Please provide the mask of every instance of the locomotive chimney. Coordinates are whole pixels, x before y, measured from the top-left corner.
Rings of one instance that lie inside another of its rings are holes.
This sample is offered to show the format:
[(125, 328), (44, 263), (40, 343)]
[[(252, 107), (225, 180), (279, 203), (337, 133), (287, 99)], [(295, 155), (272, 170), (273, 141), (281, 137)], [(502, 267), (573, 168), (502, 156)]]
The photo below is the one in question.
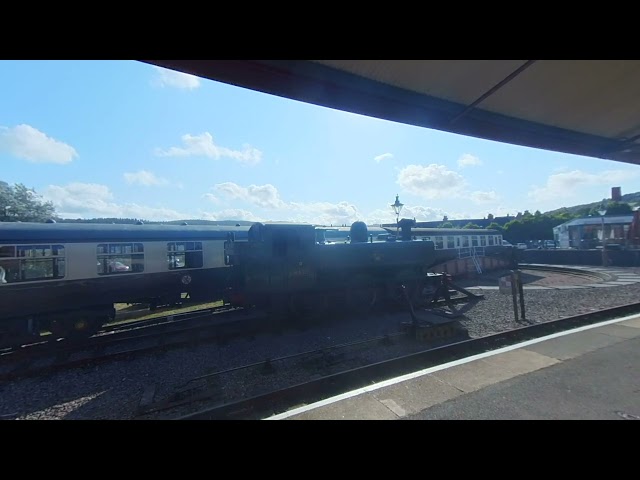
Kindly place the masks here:
[(398, 224), (401, 230), (400, 239), (403, 241), (411, 241), (411, 230), (417, 222), (413, 219), (404, 218), (398, 222)]

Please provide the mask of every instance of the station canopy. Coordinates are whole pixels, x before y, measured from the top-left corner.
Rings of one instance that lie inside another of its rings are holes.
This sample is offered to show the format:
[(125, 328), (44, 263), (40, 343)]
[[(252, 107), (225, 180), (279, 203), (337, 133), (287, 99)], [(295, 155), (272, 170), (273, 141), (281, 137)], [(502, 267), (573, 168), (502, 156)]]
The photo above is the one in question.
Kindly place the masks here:
[(148, 63), (209, 79), (304, 102), (402, 123), (517, 145), (636, 164), (640, 164), (640, 60), (141, 60)]

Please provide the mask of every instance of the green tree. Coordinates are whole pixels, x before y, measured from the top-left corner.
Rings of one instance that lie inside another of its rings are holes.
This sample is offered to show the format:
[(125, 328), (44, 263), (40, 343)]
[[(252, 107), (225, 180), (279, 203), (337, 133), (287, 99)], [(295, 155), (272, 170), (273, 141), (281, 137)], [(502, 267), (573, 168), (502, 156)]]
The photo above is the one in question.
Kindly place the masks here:
[(504, 225), (503, 234), (504, 238), (512, 243), (516, 243), (539, 240), (553, 240), (553, 228), (571, 219), (571, 214), (564, 212), (554, 215), (543, 214), (538, 211), (532, 215), (522, 216), (522, 220), (512, 220)]
[(468, 229), (480, 229), (483, 228), (478, 225), (470, 222), (461, 228)]
[(626, 202), (620, 202), (603, 200), (602, 202), (594, 206), (589, 210), (588, 215), (595, 217), (600, 216), (600, 210), (606, 210), (606, 216), (619, 215), (632, 215), (633, 213), (632, 207)]
[(447, 221), (447, 222), (442, 223), (437, 227), (440, 228), (454, 228), (454, 227), (452, 223)]
[(629, 215), (633, 214), (632, 208), (629, 204), (624, 202), (619, 202), (611, 201), (606, 204), (606, 208), (607, 212), (606, 215)]
[(0, 218), (4, 221), (43, 222), (49, 219), (57, 219), (57, 217), (53, 203), (45, 201), (33, 190), (20, 183), (10, 186), (7, 182), (0, 181)]

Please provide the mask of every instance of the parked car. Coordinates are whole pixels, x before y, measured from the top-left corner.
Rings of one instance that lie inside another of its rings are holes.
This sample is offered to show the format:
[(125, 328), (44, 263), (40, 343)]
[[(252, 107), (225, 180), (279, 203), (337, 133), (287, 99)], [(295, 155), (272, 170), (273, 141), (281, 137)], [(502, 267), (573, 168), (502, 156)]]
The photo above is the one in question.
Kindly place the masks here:
[[(125, 272), (130, 270), (130, 266), (127, 265), (119, 261), (108, 261), (107, 265), (109, 270), (109, 272)], [(102, 264), (99, 260), (97, 263), (99, 273), (103, 273), (101, 269)]]
[(519, 249), (524, 250), (528, 249), (527, 248), (527, 245), (524, 243), (517, 243), (516, 247)]
[(121, 272), (122, 271), (129, 271), (130, 267), (118, 261), (117, 261), (110, 263), (110, 267), (115, 271)]
[(505, 240), (502, 240), (502, 246), (507, 246), (514, 247), (512, 246), (514, 245), (509, 242)]
[(556, 248), (556, 244), (555, 241), (551, 240), (543, 240), (538, 247), (538, 249), (554, 249)]

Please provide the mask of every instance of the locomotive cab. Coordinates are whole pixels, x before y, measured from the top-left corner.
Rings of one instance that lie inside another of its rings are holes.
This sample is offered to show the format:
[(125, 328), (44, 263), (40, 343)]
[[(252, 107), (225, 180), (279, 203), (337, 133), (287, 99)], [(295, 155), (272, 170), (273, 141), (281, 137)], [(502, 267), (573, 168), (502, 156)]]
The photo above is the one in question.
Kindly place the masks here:
[(234, 266), (234, 287), (241, 292), (241, 296), (247, 304), (263, 304), (266, 300), (285, 295), (290, 292), (312, 289), (316, 282), (316, 275), (312, 266), (313, 250), (316, 245), (316, 228), (311, 224), (255, 223), (249, 228), (248, 241), (244, 242), (225, 241), (225, 257), (228, 264)]

